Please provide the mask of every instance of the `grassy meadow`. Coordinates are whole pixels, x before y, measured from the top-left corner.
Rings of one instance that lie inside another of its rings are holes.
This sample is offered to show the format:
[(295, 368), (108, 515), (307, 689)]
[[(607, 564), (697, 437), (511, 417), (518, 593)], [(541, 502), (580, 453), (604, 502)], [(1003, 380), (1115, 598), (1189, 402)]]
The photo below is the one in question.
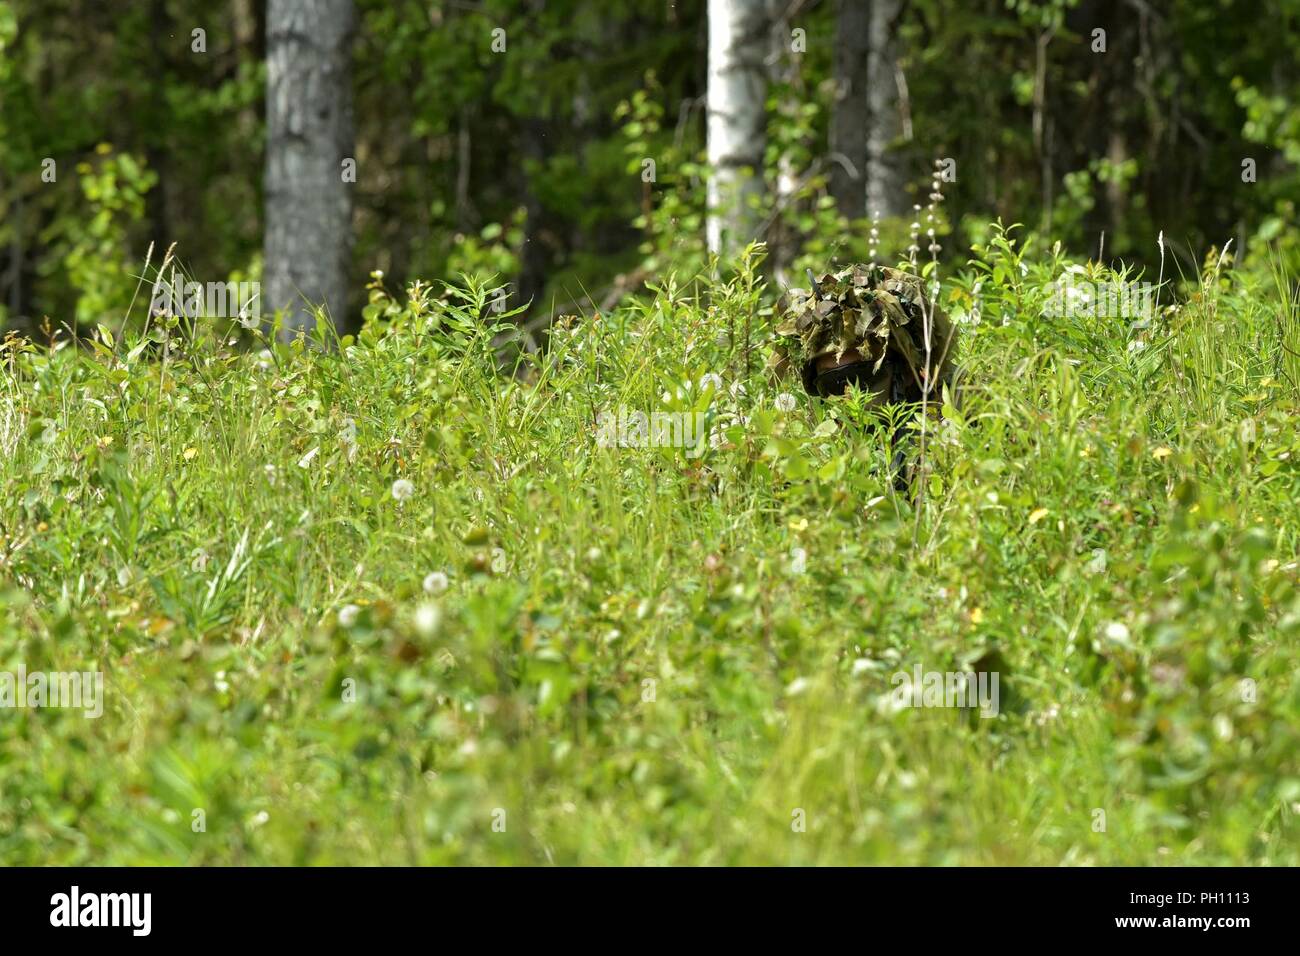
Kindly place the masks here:
[[(1300, 603), (1297, 537), (1300, 532), (1300, 307), (1285, 269), (1235, 270), (1210, 256), (1200, 274), (1167, 276), (1152, 321), (1043, 314), (1051, 280), (1069, 268), (1100, 283), (1122, 277), (996, 236), (959, 275), (943, 276), (942, 304), (959, 325), (962, 386), (912, 446), (912, 489), (895, 490), (885, 427), (857, 396), (822, 402), (768, 372), (775, 294), (750, 265), (719, 279), (664, 276), (608, 313), (576, 316), (556, 327), (538, 352), (520, 348), (511, 315), (494, 313), (492, 289), (467, 280), (392, 291), (373, 278), (366, 331), (325, 348), (278, 344), (247, 330), (154, 318), (135, 332), (47, 345), (11, 337), (0, 357), (0, 671), (103, 671), (103, 716), (50, 707), (0, 709), (0, 860), (13, 864), (1300, 864)], [(998, 672), (999, 713), (896, 705), (892, 676), (924, 670)], [(617, 408), (703, 414), (707, 437), (697, 448), (601, 446), (596, 421)]]

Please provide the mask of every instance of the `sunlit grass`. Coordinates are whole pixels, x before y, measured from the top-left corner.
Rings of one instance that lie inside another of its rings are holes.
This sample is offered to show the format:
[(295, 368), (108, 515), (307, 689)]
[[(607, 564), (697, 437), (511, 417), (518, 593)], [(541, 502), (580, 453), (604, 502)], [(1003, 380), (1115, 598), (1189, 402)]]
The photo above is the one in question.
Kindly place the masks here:
[[(0, 710), (0, 860), (10, 863), (1251, 863), (1296, 864), (1298, 805), (1297, 397), (1290, 283), (1226, 274), (1191, 281), (1144, 332), (1117, 320), (1041, 317), (1041, 303), (1060, 263), (1025, 263), (1011, 243), (984, 251), (980, 322), (963, 327), (964, 395), (930, 439), (928, 479), (915, 498), (894, 491), (882, 435), (851, 403), (818, 404), (765, 374), (769, 297), (748, 270), (725, 285), (670, 283), (608, 315), (568, 322), (539, 354), (519, 359), (485, 288), (391, 298), (375, 283), (368, 331), (329, 350), (170, 331), (166, 361), (136, 339), (46, 351), (9, 343), (0, 388), (0, 670), (104, 670), (108, 697), (99, 721), (69, 710)], [(887, 706), (894, 672), (996, 668), (1003, 679), (1000, 716)], [(706, 413), (711, 440), (698, 456), (679, 448), (597, 447), (596, 416), (617, 407)], [(974, 272), (951, 283), (944, 304), (966, 314)]]

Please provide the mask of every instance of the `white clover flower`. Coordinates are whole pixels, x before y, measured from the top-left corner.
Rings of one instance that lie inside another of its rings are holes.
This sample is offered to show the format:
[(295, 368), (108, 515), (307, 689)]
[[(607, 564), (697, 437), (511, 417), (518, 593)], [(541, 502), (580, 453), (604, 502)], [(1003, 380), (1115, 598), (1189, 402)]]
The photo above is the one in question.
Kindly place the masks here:
[(354, 462), (358, 450), (356, 426), (352, 419), (346, 419), (340, 434), (340, 441), (343, 447), (348, 463)]
[(699, 386), (702, 391), (711, 386), (715, 393), (721, 392), (723, 387), (723, 382), (721, 376), (716, 373), (711, 372), (703, 375), (700, 380)]
[(425, 593), (436, 595), (444, 593), (449, 588), (449, 578), (444, 572), (436, 571), (427, 575), (423, 580), (422, 586)]
[(441, 610), (437, 604), (430, 602), (425, 602), (418, 607), (415, 614), (414, 623), (416, 632), (423, 637), (428, 638), (433, 637), (439, 629), (442, 619)]
[(797, 407), (797, 401), (795, 396), (789, 393), (779, 393), (775, 399), (775, 407), (782, 412), (791, 412)]
[(350, 628), (354, 626), (360, 614), (360, 608), (354, 604), (348, 604), (341, 608), (338, 613), (338, 623), (345, 628)]
[(391, 494), (394, 500), (400, 503), (410, 498), (414, 493), (415, 488), (412, 482), (406, 479), (398, 479), (393, 482), (391, 489)]
[(1111, 622), (1106, 625), (1104, 632), (1107, 639), (1118, 644), (1123, 644), (1127, 643), (1130, 637), (1130, 632), (1127, 626), (1121, 622)]

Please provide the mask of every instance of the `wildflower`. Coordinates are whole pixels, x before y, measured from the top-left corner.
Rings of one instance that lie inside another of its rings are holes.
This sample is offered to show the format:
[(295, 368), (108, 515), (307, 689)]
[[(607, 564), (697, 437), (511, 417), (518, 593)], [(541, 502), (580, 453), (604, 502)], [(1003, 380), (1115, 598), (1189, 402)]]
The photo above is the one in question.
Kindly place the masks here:
[(711, 386), (714, 392), (720, 392), (724, 386), (720, 375), (710, 372), (702, 376), (700, 380), (699, 386), (702, 391)]
[(423, 580), (422, 586), (425, 593), (436, 595), (444, 593), (449, 588), (449, 578), (444, 572), (436, 571), (428, 574)]
[(1109, 622), (1104, 629), (1105, 638), (1117, 644), (1124, 645), (1129, 641), (1130, 636), (1130, 632), (1127, 626), (1121, 622)]
[(393, 499), (400, 503), (403, 502), (412, 496), (415, 490), (412, 482), (406, 479), (398, 479), (392, 483), (391, 492)]
[(417, 608), (414, 621), (415, 630), (421, 636), (427, 638), (433, 637), (437, 632), (441, 623), (441, 611), (437, 604), (430, 602), (424, 602)]
[(795, 396), (789, 393), (779, 393), (775, 399), (775, 407), (782, 412), (791, 412), (796, 408), (797, 402)]
[(339, 625), (345, 628), (350, 628), (354, 626), (360, 614), (360, 608), (354, 604), (349, 604), (342, 607), (338, 613), (338, 621)]

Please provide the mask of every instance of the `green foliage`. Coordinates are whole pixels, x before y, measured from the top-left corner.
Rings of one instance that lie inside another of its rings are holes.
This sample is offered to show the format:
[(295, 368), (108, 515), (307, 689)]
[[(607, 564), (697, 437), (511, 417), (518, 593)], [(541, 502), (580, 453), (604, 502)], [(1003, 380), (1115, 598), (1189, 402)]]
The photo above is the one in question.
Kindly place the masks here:
[[(768, 376), (774, 301), (754, 249), (732, 277), (681, 285), (669, 274), (610, 313), (554, 328), (544, 354), (521, 350), (492, 287), (477, 281), (393, 296), (374, 278), (367, 327), (330, 351), (258, 338), (253, 350), (232, 349), (203, 325), (167, 329), (168, 361), (149, 356), (158, 338), (102, 333), (89, 348), (38, 349), (12, 338), (0, 354), (0, 494), (16, 504), (0, 525), (0, 669), (104, 670), (105, 711), (97, 721), (66, 709), (6, 710), (0, 725), (0, 855), (9, 863), (1246, 863), (1296, 865), (1300, 786), (1296, 495), (1300, 390), (1282, 343), (1295, 333), (1290, 281), (1208, 265), (1142, 329), (1111, 319), (1047, 313), (1051, 280), (1077, 266), (1097, 282), (1124, 278), (1055, 250), (1042, 257), (998, 226), (940, 297), (963, 331), (961, 395), (948, 394), (915, 498), (892, 488), (887, 433), (855, 394), (820, 404)], [(999, 716), (891, 706), (893, 673), (996, 667), (1003, 683)], [(597, 416), (619, 407), (704, 414), (708, 440), (696, 447), (600, 447)]]
[(89, 326), (105, 322), (116, 322), (125, 316), (140, 282), (132, 281), (128, 239), (131, 227), (144, 217), (144, 196), (158, 179), (130, 154), (114, 154), (107, 143), (97, 148), (99, 162), (77, 164), (78, 181), (91, 215), (87, 220), (63, 220), (68, 234), (60, 238), (67, 249), (62, 261), (69, 281), (79, 292), (75, 314), (77, 323)]

